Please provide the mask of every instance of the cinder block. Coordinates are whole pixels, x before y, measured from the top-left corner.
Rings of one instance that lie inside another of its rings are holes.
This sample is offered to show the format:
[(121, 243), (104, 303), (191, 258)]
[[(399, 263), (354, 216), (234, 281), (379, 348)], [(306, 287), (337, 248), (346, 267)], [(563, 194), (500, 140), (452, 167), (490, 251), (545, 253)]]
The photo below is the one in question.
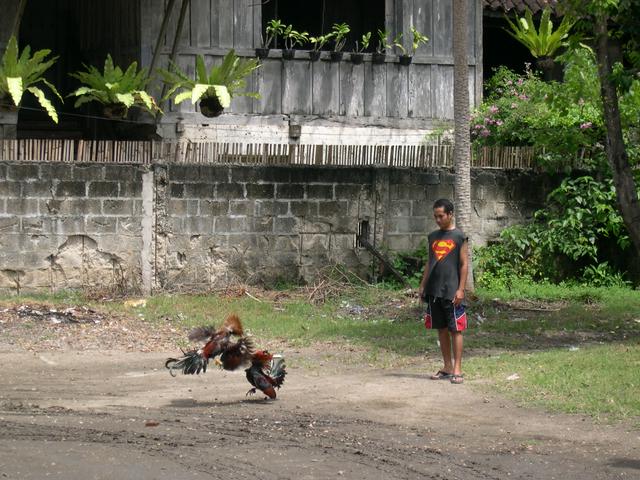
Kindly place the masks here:
[(226, 166), (204, 165), (205, 166), (193, 167), (198, 169), (198, 181), (204, 181), (214, 183), (222, 183), (229, 182), (230, 173), (230, 169)]
[(31, 179), (35, 180), (39, 178), (39, 165), (35, 164), (8, 164), (7, 167), (7, 173), (6, 175), (8, 179), (22, 181)]
[(70, 235), (83, 234), (86, 232), (85, 223), (85, 216), (76, 216), (74, 217), (62, 217), (53, 219), (53, 228), (55, 233), (61, 235)]
[(94, 216), (90, 215), (86, 217), (86, 230), (89, 235), (93, 234), (116, 233), (117, 217)]
[[(90, 181), (98, 181), (104, 179), (104, 170), (105, 166), (101, 165), (75, 164), (73, 170), (73, 177), (75, 180)], [(130, 165), (128, 169), (132, 169)], [(120, 167), (125, 169), (125, 166)], [(130, 174), (129, 179), (132, 178)]]
[(348, 202), (343, 200), (338, 201), (334, 201), (318, 202), (318, 215), (321, 217), (334, 217), (347, 214), (348, 209)]
[(32, 234), (43, 233), (46, 231), (44, 227), (45, 222), (43, 218), (39, 217), (21, 217), (21, 232), (27, 234)]
[(173, 181), (170, 185), (170, 196), (173, 198), (184, 198), (185, 194), (185, 188), (183, 183), (173, 183)]
[(57, 214), (64, 215), (99, 215), (102, 213), (101, 208), (101, 201), (97, 199), (77, 198), (65, 198), (58, 203)]
[(284, 216), (288, 214), (289, 205), (288, 202), (284, 201), (279, 202), (275, 201), (256, 200), (255, 205), (255, 214), (258, 216)]
[(183, 228), (184, 233), (197, 234), (209, 234), (213, 232), (213, 217), (188, 217), (184, 219)]
[[(5, 181), (0, 181), (0, 197), (12, 197), (17, 198), (21, 196), (21, 182)], [(27, 190), (24, 195), (27, 196), (38, 196), (31, 193)], [(35, 186), (39, 186), (41, 184), (38, 182), (32, 182), (31, 184)], [(22, 186), (30, 185), (26, 181)]]
[(251, 220), (246, 217), (234, 217), (223, 216), (215, 218), (215, 223), (214, 232), (217, 234), (233, 233), (252, 232)]
[(254, 199), (273, 199), (275, 195), (275, 184), (263, 184), (247, 183), (246, 185), (247, 197)]
[(388, 249), (395, 252), (409, 251), (412, 247), (411, 237), (406, 234), (399, 235), (395, 234), (389, 234), (385, 236), (384, 242)]
[[(143, 168), (130, 165), (107, 164), (102, 167), (104, 170), (104, 180), (131, 181), (141, 181), (142, 177)], [(91, 177), (92, 180), (98, 180), (99, 178), (95, 177)], [(76, 175), (75, 169), (73, 174)]]
[(134, 198), (140, 198), (142, 195), (142, 182), (120, 182), (119, 197)]
[(405, 216), (411, 216), (411, 201), (399, 201), (397, 200), (389, 202), (389, 206), (387, 211), (387, 215), (392, 217)]
[[(251, 221), (251, 230), (256, 233), (269, 233), (274, 231), (274, 217), (252, 217), (250, 221)], [(275, 219), (278, 220), (287, 219), (292, 217), (282, 217)]]
[(335, 193), (336, 199), (340, 200), (344, 199), (349, 200), (357, 200), (361, 198), (365, 198), (369, 197), (369, 193), (366, 188), (362, 185), (335, 185)]
[(209, 183), (185, 183), (185, 198), (214, 198), (214, 185)]
[(2, 180), (6, 179), (7, 170), (7, 166), (3, 164), (0, 164), (0, 180)]
[(38, 199), (30, 198), (32, 199), (24, 198), (6, 198), (6, 210), (8, 214), (21, 215), (39, 215), (39, 203)]
[[(142, 230), (142, 217), (117, 217), (117, 232), (124, 235), (137, 235), (141, 234)], [(212, 223), (209, 224), (212, 225)]]
[(329, 250), (330, 240), (330, 234), (301, 234), (301, 254), (305, 256), (323, 254)]
[(244, 185), (237, 183), (217, 183), (215, 190), (215, 198), (220, 199), (241, 199), (245, 198), (245, 194)]
[(304, 184), (276, 184), (276, 198), (281, 199), (300, 199), (304, 198)]
[(55, 190), (55, 196), (60, 197), (70, 196), (75, 197), (82, 197), (86, 196), (86, 192), (87, 186), (85, 182), (79, 181), (61, 181), (56, 185)]
[(105, 215), (133, 215), (133, 201), (129, 200), (114, 200), (110, 199), (108, 200), (103, 200), (102, 213)]
[(440, 173), (438, 173), (412, 172), (412, 183), (419, 185), (429, 186), (433, 185), (437, 185), (441, 183)]
[(231, 200), (229, 203), (229, 214), (236, 216), (254, 216), (254, 202), (251, 200)]
[(299, 226), (299, 220), (294, 217), (276, 217), (274, 220), (274, 226), (273, 231), (277, 234), (293, 234), (298, 232)]
[(168, 202), (168, 206), (167, 210), (170, 215), (178, 215), (187, 216), (187, 201), (179, 199), (170, 199)]
[(117, 198), (119, 189), (118, 186), (118, 182), (93, 181), (89, 183), (88, 190), (88, 197), (100, 197)]
[(310, 184), (306, 186), (307, 194), (307, 199), (331, 200), (335, 200), (334, 191), (334, 187), (332, 184), (322, 185), (314, 184)]
[[(55, 163), (50, 163), (48, 164), (40, 164), (40, 179), (48, 181), (57, 180), (73, 180), (73, 164)], [(103, 178), (93, 178), (93, 180), (100, 180)]]
[(200, 215), (211, 216), (221, 216), (229, 214), (229, 208), (230, 202), (227, 200), (200, 200), (199, 209), (200, 207)]
[(231, 181), (234, 182), (250, 183), (254, 184), (259, 183), (271, 183), (275, 182), (280, 183), (287, 183), (291, 181), (290, 168), (284, 167), (261, 167), (239, 166), (235, 166), (231, 168)]
[(306, 217), (311, 216), (316, 217), (318, 214), (318, 201), (310, 200), (305, 201), (289, 201), (289, 207), (291, 215), (298, 217)]

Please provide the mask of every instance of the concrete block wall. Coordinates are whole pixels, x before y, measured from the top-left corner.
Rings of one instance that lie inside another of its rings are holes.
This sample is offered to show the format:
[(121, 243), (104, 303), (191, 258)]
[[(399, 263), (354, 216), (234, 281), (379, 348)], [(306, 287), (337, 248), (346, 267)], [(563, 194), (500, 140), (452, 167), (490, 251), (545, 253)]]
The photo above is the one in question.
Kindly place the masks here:
[[(372, 260), (367, 252), (356, 244), (356, 234), (363, 229), (369, 231), (369, 241), (379, 248), (400, 251), (415, 249), (436, 226), (431, 212), (433, 201), (442, 197), (453, 198), (454, 174), (446, 169), (413, 170), (405, 169), (292, 166), (226, 166), (177, 164), (144, 166), (112, 164), (9, 163), (0, 163), (0, 291), (56, 290), (66, 288), (100, 287), (131, 291), (189, 290), (200, 291), (238, 281), (271, 284), (280, 281), (311, 281), (325, 267), (338, 263), (366, 276)], [(472, 174), (473, 240), (479, 246), (498, 235), (505, 226), (525, 220), (542, 205), (546, 195), (557, 182), (551, 177), (516, 171), (476, 170)]]
[(142, 200), (141, 196), (142, 172), (140, 168), (128, 165), (78, 165), (66, 164), (0, 163), (0, 291), (54, 290), (95, 286), (107, 286), (137, 290), (140, 285), (140, 263)]

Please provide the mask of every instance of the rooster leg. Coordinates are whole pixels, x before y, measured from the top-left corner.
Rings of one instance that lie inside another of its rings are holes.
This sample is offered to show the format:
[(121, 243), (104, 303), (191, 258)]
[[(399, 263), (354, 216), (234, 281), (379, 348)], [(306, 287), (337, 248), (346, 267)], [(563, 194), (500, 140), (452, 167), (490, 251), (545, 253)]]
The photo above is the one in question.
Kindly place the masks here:
[(256, 388), (251, 388), (246, 394), (245, 396), (254, 395), (256, 392)]

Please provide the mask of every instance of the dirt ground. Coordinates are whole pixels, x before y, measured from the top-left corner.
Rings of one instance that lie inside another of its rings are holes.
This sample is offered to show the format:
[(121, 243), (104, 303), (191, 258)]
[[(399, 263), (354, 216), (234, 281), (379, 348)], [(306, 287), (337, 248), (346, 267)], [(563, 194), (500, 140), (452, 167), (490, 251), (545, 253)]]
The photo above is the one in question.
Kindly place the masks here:
[[(137, 332), (132, 321), (93, 314), (86, 322), (79, 311), (71, 322), (64, 315), (39, 321), (0, 309), (0, 479), (162, 479), (221, 478), (302, 479), (344, 478), (355, 479), (603, 479), (640, 477), (640, 432), (621, 425), (600, 425), (587, 418), (520, 408), (502, 397), (485, 394), (476, 379), (459, 386), (426, 378), (437, 365), (437, 358), (419, 359), (401, 369), (378, 369), (357, 363), (358, 352), (347, 351), (335, 356), (324, 355), (331, 345), (302, 349), (282, 348), (290, 371), (276, 401), (266, 401), (260, 396), (244, 397), (249, 386), (242, 372), (223, 372), (211, 367), (205, 375), (171, 377), (163, 367), (164, 359), (179, 352), (161, 339), (183, 334), (168, 326), (166, 332)], [(156, 349), (149, 346), (148, 335), (157, 335)]]

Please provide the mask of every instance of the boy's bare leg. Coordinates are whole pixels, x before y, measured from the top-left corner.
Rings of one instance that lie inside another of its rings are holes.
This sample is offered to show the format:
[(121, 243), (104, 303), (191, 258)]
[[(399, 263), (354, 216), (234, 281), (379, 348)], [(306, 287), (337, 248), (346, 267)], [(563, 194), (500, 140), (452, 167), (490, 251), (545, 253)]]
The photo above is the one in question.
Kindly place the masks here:
[(456, 375), (462, 375), (461, 365), (463, 348), (463, 337), (462, 332), (451, 332), (452, 341), (453, 347), (453, 352), (454, 362), (452, 370), (447, 370)]
[(442, 354), (444, 362), (444, 366), (443, 371), (450, 373), (454, 373), (452, 361), (451, 338), (450, 331), (446, 328), (438, 329), (439, 341)]

